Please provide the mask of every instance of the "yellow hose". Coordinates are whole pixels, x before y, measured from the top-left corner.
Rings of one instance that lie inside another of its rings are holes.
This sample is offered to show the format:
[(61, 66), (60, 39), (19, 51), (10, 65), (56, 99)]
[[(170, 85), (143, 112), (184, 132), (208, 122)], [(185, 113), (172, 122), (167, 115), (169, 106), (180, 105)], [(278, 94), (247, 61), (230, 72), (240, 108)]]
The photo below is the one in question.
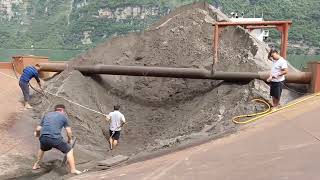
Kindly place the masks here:
[(251, 114), (241, 115), (233, 117), (232, 121), (236, 124), (246, 124), (253, 121), (250, 120), (252, 119), (245, 121), (238, 121), (239, 119), (249, 117), (257, 116), (265, 114), (271, 111), (271, 107), (269, 103), (266, 101), (262, 99), (253, 99), (252, 101), (258, 102), (266, 105), (267, 106), (267, 110), (264, 110), (266, 111)]
[[(262, 112), (246, 115), (235, 116), (232, 120), (235, 124), (245, 124), (250, 123), (264, 117), (273, 113), (296, 105), (312, 98), (317, 97), (315, 96), (320, 96), (320, 92), (318, 93), (316, 93), (294, 102), (290, 103), (289, 104), (278, 109), (272, 110), (271, 109), (270, 105), (266, 101), (259, 99), (255, 99), (252, 101), (257, 101), (262, 102), (268, 106), (267, 110)], [(254, 116), (258, 116), (246, 121), (238, 121), (238, 119), (246, 117), (250, 117)]]

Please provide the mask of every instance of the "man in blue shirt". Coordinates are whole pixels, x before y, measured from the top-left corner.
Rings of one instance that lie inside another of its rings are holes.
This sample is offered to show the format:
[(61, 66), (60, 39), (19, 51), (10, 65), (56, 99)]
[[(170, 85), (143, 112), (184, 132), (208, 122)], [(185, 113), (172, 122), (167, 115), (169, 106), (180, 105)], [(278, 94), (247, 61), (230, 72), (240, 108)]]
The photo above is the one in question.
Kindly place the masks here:
[[(61, 104), (55, 106), (55, 111), (47, 113), (42, 119), (40, 123), (37, 127), (35, 133), (35, 137), (39, 137), (40, 145), (40, 149), (38, 153), (38, 157), (33, 167), (33, 171), (40, 168), (39, 164), (43, 157), (45, 151), (50, 151), (53, 147), (59, 150), (63, 153), (67, 155), (67, 161), (70, 166), (70, 170), (72, 174), (78, 174), (82, 173), (75, 168), (75, 163), (72, 146), (70, 146), (72, 139), (72, 133), (68, 118), (66, 117), (65, 110), (65, 106)], [(67, 133), (68, 141), (69, 143), (65, 142), (61, 134), (62, 127), (63, 129), (64, 127)]]
[(40, 70), (39, 64), (35, 66), (28, 66), (25, 68), (24, 69), (19, 81), (19, 85), (22, 91), (24, 98), (24, 104), (25, 108), (29, 109), (33, 107), (29, 104), (30, 97), (29, 90), (29, 81), (33, 78), (35, 78), (40, 88), (41, 88), (41, 85), (38, 71)]

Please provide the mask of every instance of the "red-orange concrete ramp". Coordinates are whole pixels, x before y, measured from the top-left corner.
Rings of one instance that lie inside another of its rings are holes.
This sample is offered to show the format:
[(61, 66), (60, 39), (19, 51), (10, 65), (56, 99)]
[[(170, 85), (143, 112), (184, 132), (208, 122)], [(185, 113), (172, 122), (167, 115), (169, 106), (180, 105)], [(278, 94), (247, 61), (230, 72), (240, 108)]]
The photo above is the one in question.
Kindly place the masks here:
[[(30, 119), (20, 118), (21, 113), (30, 113), (27, 111), (25, 111), (21, 102), (22, 100), (22, 94), (12, 69), (0, 69), (0, 97), (1, 101), (0, 106), (0, 142), (1, 146), (0, 151), (0, 176), (4, 174), (13, 173), (17, 173), (24, 165), (17, 163), (24, 161), (19, 157), (23, 157), (31, 159), (34, 154), (37, 147), (35, 138), (33, 137), (33, 133), (34, 127), (37, 122), (33, 122), (32, 118)], [(30, 165), (31, 161), (29, 160), (25, 163)]]

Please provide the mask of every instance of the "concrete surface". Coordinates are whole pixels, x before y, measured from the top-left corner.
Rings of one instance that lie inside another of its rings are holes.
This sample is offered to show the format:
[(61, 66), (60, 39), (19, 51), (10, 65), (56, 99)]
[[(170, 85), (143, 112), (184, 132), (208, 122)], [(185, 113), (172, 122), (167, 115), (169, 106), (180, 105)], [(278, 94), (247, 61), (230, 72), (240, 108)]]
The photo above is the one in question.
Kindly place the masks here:
[(7, 174), (12, 174), (17, 173), (21, 171), (22, 167), (26, 166), (30, 169), (32, 162), (30, 159), (35, 153), (38, 147), (35, 139), (33, 136), (33, 132), (35, 127), (35, 123), (38, 123), (32, 121), (32, 118), (27, 119), (25, 118), (20, 118), (22, 113), (30, 113), (30, 111), (24, 110), (22, 103), (22, 94), (12, 69), (0, 69), (0, 97), (1, 101), (0, 106), (0, 142), (1, 146), (0, 151), (0, 176)]
[(20, 98), (16, 98), (22, 95), (21, 94), (17, 80), (14, 79), (14, 75), (12, 70), (8, 69), (0, 69), (0, 98), (2, 102), (0, 104), (0, 134), (1, 136), (0, 140), (1, 146), (0, 150), (1, 156), (12, 149), (16, 143), (17, 140), (14, 140), (10, 138), (6, 130), (10, 127), (11, 127), (14, 122), (15, 118), (17, 112), (21, 112), (23, 109), (22, 103), (18, 102)]
[(320, 179), (319, 162), (320, 164), (320, 139), (320, 122), (318, 117), (320, 116), (320, 97), (316, 97), (293, 107), (277, 112), (252, 124), (244, 126), (240, 132), (221, 139), (160, 157), (107, 171), (95, 172), (73, 177), (72, 179), (84, 179), (88, 180), (93, 179), (132, 180), (157, 180), (162, 179), (166, 180), (175, 179), (207, 179), (230, 180), (251, 179), (258, 180), (283, 179), (298, 180), (305, 179), (312, 180)]

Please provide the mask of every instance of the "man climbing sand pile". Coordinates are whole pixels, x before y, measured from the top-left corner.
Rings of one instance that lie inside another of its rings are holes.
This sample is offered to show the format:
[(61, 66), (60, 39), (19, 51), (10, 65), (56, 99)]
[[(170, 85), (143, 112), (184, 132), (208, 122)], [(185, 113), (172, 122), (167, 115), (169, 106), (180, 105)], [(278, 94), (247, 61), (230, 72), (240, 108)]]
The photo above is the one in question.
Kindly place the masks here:
[(30, 98), (29, 89), (29, 83), (32, 78), (35, 78), (40, 88), (41, 88), (41, 82), (39, 76), (39, 72), (38, 72), (40, 69), (39, 65), (35, 65), (37, 66), (28, 66), (25, 68), (24, 69), (19, 81), (19, 85), (22, 91), (24, 98), (24, 105), (26, 109), (31, 109), (32, 107), (29, 103)]
[(110, 139), (109, 137), (110, 148), (111, 150), (117, 146), (120, 135), (121, 127), (126, 123), (124, 115), (119, 111), (120, 107), (119, 105), (115, 105), (114, 107), (114, 111), (110, 113), (109, 114), (106, 118), (107, 121), (110, 121), (109, 131)]
[(288, 68), (287, 61), (279, 55), (279, 54), (276, 49), (271, 49), (267, 58), (273, 62), (270, 75), (267, 81), (270, 82), (270, 96), (272, 97), (273, 103), (273, 108), (275, 109), (279, 108), (279, 104), (282, 92), (283, 85), (285, 78), (285, 76), (288, 72)]
[[(69, 121), (65, 114), (65, 106), (61, 104), (56, 105), (54, 109), (56, 111), (47, 113), (42, 119), (40, 123), (37, 127), (35, 133), (35, 137), (39, 137), (40, 145), (40, 151), (39, 149), (37, 160), (33, 166), (33, 170), (39, 169), (40, 165), (39, 164), (43, 157), (45, 151), (50, 151), (53, 147), (59, 150), (63, 153), (67, 155), (67, 161), (70, 167), (70, 172), (73, 174), (80, 174), (81, 172), (76, 169), (75, 164), (74, 156), (72, 147), (70, 146), (72, 139), (72, 133), (71, 128), (69, 124)], [(68, 143), (64, 141), (64, 140), (61, 134), (61, 131), (64, 126), (67, 133)]]

